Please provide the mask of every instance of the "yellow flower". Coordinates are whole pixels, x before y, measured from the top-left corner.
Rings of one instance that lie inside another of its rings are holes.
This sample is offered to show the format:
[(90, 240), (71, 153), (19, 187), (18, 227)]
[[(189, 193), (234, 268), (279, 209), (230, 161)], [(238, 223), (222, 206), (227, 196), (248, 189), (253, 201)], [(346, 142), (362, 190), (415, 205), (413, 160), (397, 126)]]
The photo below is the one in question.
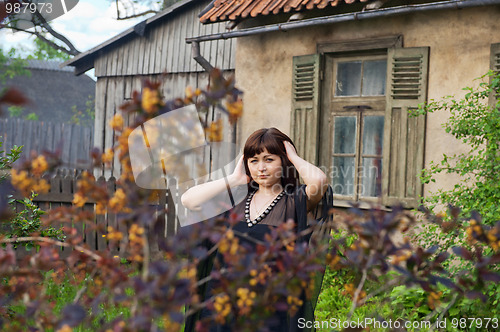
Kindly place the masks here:
[(118, 212), (124, 208), (126, 203), (126, 195), (122, 188), (118, 188), (120, 189), (117, 189), (113, 197), (110, 199), (109, 204), (110, 208), (115, 212)]
[(103, 153), (101, 158), (103, 163), (111, 163), (113, 160), (114, 153), (112, 149), (110, 148), (108, 148), (106, 152), (104, 154)]
[(43, 155), (39, 155), (36, 159), (33, 160), (31, 164), (32, 168), (32, 173), (36, 176), (41, 176), (48, 168), (48, 164), (44, 156)]
[(78, 207), (83, 207), (86, 202), (87, 202), (87, 198), (82, 195), (79, 193), (75, 193), (73, 199), (72, 203)]
[(243, 113), (243, 104), (242, 100), (239, 98), (234, 102), (228, 102), (226, 105), (231, 123), (232, 123), (237, 119), (241, 117)]
[(442, 294), (442, 292), (430, 292), (427, 299), (428, 301), (428, 306), (433, 310), (436, 306), (436, 305), (440, 303), (440, 299)]
[(66, 324), (64, 325), (59, 329), (55, 332), (71, 332), (74, 330), (68, 325)]
[(42, 179), (41, 179), (33, 185), (32, 190), (38, 193), (48, 193), (50, 189), (50, 186), (46, 180)]
[(122, 130), (124, 124), (124, 120), (122, 116), (119, 114), (115, 114), (111, 120), (110, 119), (109, 125), (110, 125), (112, 129), (120, 131)]
[(11, 181), (13, 185), (14, 186), (18, 188), (23, 192), (30, 186), (32, 181), (28, 178), (28, 174), (26, 171), (22, 171), (18, 172), (17, 171), (16, 169), (11, 169)]
[(221, 119), (217, 120), (217, 121), (210, 123), (209, 127), (205, 129), (206, 132), (208, 136), (208, 140), (211, 142), (218, 142), (222, 141), (223, 137), (222, 128), (223, 130), (223, 124)]
[(123, 234), (119, 231), (114, 229), (112, 226), (108, 226), (107, 231), (108, 231), (107, 238), (111, 241), (119, 241), (123, 238)]
[(215, 299), (214, 307), (217, 313), (216, 319), (215, 320), (219, 323), (224, 323), (225, 319), (225, 317), (229, 315), (231, 311), (231, 305), (229, 301), (229, 297), (226, 293), (222, 295), (218, 295)]
[(34, 191), (40, 193), (46, 193), (50, 190), (50, 186), (46, 180), (42, 179), (36, 180), (28, 177), (27, 171), (22, 171), (18, 172), (17, 170), (13, 169), (11, 171), (11, 181), (12, 185), (19, 189), (26, 197), (30, 192), (30, 191)]
[(104, 215), (106, 212), (106, 207), (101, 202), (97, 202), (95, 207), (96, 209), (96, 214), (100, 215)]
[(142, 100), (141, 105), (145, 112), (149, 113), (153, 113), (157, 111), (159, 106), (161, 102), (158, 90), (154, 90), (149, 88), (150, 87), (146, 87), (143, 89)]

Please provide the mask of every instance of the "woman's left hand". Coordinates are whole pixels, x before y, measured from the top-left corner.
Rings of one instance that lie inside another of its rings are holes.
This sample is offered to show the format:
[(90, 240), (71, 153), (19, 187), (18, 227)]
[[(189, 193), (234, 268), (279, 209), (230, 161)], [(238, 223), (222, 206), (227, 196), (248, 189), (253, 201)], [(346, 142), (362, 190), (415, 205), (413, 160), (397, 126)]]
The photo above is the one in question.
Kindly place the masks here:
[(298, 155), (295, 148), (294, 147), (290, 142), (286, 141), (283, 142), (285, 148), (288, 159), (291, 160)]

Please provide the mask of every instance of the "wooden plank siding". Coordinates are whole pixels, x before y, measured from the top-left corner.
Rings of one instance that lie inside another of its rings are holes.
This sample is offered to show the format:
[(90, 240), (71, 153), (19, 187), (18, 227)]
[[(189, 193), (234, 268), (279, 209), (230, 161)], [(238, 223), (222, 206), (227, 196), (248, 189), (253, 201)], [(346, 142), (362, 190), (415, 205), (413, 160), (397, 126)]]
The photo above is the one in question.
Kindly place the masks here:
[[(162, 24), (147, 25), (144, 36), (137, 35), (118, 44), (113, 48), (103, 52), (97, 58), (95, 62), (95, 77), (104, 77), (138, 75), (154, 75), (164, 73), (180, 73), (199, 72), (204, 70), (192, 59), (191, 46), (185, 42), (185, 38), (207, 34), (225, 32), (225, 23), (210, 24), (206, 26), (199, 23), (198, 14), (205, 7), (206, 3), (201, 3), (182, 11), (176, 15), (165, 19)], [(221, 40), (201, 43), (201, 54), (214, 66), (227, 70), (234, 69), (234, 50), (235, 44), (232, 39), (225, 40)]]

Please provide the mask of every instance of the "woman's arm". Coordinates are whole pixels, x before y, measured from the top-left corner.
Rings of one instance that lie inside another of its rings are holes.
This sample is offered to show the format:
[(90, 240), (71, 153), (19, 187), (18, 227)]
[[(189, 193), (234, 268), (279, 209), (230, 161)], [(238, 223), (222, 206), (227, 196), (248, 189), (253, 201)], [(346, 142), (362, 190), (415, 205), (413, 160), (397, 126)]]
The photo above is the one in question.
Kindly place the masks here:
[[(227, 190), (226, 184), (226, 180), (224, 178), (204, 183), (190, 188), (181, 197), (181, 203), (187, 208), (194, 211), (198, 211), (201, 209), (201, 205), (226, 190)], [(233, 173), (227, 177), (228, 184), (231, 188), (248, 183), (249, 177), (246, 175), (243, 163), (243, 157), (241, 157), (237, 164)]]
[(306, 185), (307, 205), (308, 211), (313, 209), (321, 200), (328, 187), (327, 177), (323, 171), (314, 165), (299, 157), (295, 149), (291, 143), (284, 141), (284, 145), (287, 153), (287, 156), (290, 161), (295, 167)]

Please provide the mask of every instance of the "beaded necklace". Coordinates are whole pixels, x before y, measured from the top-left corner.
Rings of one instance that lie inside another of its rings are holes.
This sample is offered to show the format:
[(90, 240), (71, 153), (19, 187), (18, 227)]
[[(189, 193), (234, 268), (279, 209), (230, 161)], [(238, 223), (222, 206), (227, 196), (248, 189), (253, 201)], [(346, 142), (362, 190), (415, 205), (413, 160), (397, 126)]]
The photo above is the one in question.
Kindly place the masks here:
[(250, 204), (253, 197), (256, 192), (256, 191), (252, 192), (248, 197), (246, 201), (245, 208), (245, 219), (247, 223), (248, 227), (252, 227), (254, 225), (258, 223), (266, 217), (274, 207), (277, 203), (283, 196), (285, 192), (284, 190), (278, 194), (267, 208), (264, 210), (262, 214), (255, 219), (254, 220), (250, 220)]

